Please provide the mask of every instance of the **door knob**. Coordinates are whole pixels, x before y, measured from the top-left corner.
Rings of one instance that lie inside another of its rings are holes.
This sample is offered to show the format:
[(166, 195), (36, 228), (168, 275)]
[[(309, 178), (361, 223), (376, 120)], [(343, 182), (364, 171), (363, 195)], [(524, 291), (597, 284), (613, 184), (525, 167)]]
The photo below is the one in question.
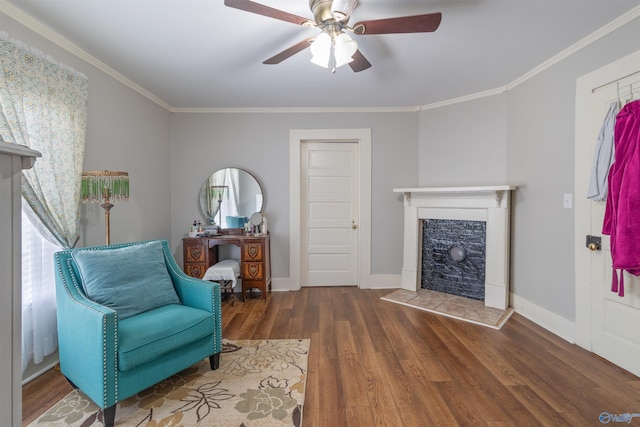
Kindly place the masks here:
[(589, 250), (593, 251), (597, 251), (601, 250), (601, 237), (597, 236), (587, 235), (586, 238), (586, 246)]
[(356, 226), (355, 221), (356, 220), (352, 221), (351, 228), (353, 229), (357, 229), (357, 224)]

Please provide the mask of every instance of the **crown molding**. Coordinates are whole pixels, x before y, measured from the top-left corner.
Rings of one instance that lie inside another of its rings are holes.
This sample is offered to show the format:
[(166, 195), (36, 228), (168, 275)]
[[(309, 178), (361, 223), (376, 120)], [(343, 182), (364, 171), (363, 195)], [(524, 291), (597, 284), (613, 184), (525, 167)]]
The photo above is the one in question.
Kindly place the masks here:
[(258, 113), (262, 114), (269, 113), (286, 113), (291, 114), (298, 113), (302, 114), (307, 113), (395, 113), (418, 112), (421, 108), (417, 107), (285, 107), (265, 107), (263, 108), (172, 108), (170, 111), (174, 113)]
[(505, 86), (501, 87), (463, 96), (421, 106), (420, 109), (421, 111), (439, 108), (464, 102), (475, 100), (504, 93), (507, 90)]

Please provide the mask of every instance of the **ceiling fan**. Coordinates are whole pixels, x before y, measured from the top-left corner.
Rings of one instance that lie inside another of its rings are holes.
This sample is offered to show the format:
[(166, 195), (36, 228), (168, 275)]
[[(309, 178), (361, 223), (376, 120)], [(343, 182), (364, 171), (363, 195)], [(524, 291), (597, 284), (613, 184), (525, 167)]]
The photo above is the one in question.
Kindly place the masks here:
[(313, 57), (311, 62), (328, 68), (333, 52), (333, 73), (335, 68), (348, 63), (354, 72), (359, 72), (370, 68), (371, 64), (358, 49), (357, 44), (347, 33), (358, 35), (408, 33), (432, 32), (437, 29), (441, 21), (441, 13), (434, 13), (410, 16), (361, 21), (351, 26), (347, 25), (351, 15), (358, 4), (358, 0), (309, 0), (310, 8), (314, 16), (313, 20), (306, 18), (248, 0), (225, 0), (224, 4), (230, 7), (280, 20), (303, 26), (317, 28), (322, 31), (318, 36), (305, 39), (293, 45), (263, 62), (263, 64), (277, 64), (310, 46)]

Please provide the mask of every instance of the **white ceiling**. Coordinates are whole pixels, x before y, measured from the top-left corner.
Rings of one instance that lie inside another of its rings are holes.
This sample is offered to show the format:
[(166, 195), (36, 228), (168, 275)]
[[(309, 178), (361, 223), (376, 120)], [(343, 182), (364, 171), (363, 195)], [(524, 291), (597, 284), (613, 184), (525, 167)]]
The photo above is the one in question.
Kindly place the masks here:
[[(262, 61), (303, 39), (318, 34), (316, 30), (226, 7), (221, 0), (0, 0), (9, 12), (17, 8), (68, 40), (156, 97), (169, 108), (302, 108), (325, 107), (404, 108), (431, 104), (502, 87), (511, 83), (540, 65), (638, 6), (638, 0), (362, 0), (352, 15), (351, 24), (363, 20), (437, 12), (442, 12), (442, 23), (435, 33), (354, 36), (362, 53), (374, 66), (356, 74), (347, 66), (331, 71), (311, 64), (308, 49), (276, 65), (263, 65)], [(306, 0), (258, 0), (263, 4), (305, 17), (313, 18)]]

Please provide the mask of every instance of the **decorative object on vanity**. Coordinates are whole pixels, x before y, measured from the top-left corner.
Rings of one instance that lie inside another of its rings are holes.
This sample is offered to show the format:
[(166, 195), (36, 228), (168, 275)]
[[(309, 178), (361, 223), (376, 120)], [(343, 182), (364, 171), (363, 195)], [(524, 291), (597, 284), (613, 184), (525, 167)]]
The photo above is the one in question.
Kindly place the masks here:
[(257, 179), (247, 171), (237, 168), (225, 168), (215, 172), (207, 178), (200, 189), (199, 198), (200, 206), (203, 214), (209, 223), (223, 229), (228, 228), (244, 228), (244, 224), (249, 221), (250, 215), (255, 212), (261, 212), (263, 207), (263, 191)]
[(256, 235), (265, 234), (267, 234), (262, 232), (261, 226), (263, 225), (264, 218), (262, 213), (260, 212), (256, 212), (251, 215), (250, 222), (251, 226), (250, 233)]
[(209, 268), (220, 261), (218, 250), (219, 245), (234, 245), (240, 248), (240, 273), (243, 300), (245, 300), (247, 291), (251, 289), (259, 289), (265, 302), (268, 294), (271, 290), (270, 234), (252, 235), (242, 234), (240, 230), (235, 234), (231, 234), (233, 229), (224, 229), (222, 235), (216, 236), (189, 238), (183, 238), (183, 258), (184, 262), (183, 269), (187, 275), (202, 279)]
[(83, 202), (98, 203), (105, 211), (105, 226), (106, 244), (110, 245), (110, 210), (114, 206), (113, 202), (118, 201), (128, 201), (129, 197), (129, 177), (127, 172), (102, 170), (104, 171), (88, 171), (82, 173), (81, 196)]

